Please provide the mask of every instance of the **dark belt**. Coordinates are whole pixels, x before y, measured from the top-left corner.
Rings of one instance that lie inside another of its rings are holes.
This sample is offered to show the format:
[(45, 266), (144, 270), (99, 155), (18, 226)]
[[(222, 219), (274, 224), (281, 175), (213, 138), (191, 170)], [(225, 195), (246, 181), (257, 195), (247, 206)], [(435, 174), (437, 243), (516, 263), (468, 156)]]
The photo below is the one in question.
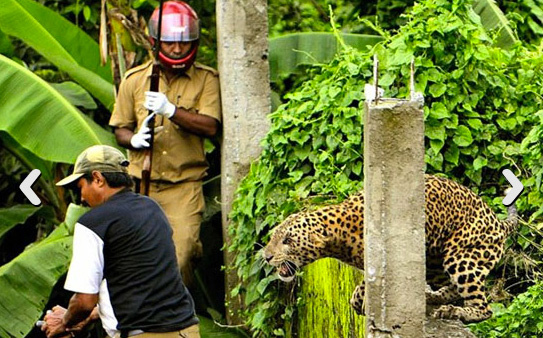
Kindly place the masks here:
[(120, 338), (127, 338), (133, 336), (135, 336), (144, 333), (144, 331), (140, 330), (121, 330)]

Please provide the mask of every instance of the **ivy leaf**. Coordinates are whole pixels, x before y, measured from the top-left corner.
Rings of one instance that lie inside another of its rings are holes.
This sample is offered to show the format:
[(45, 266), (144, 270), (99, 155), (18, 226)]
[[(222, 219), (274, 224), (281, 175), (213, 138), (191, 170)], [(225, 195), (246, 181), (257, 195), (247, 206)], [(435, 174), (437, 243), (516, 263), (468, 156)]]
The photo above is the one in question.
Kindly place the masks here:
[(405, 64), (407, 64), (412, 60), (413, 56), (413, 52), (408, 50), (407, 49), (405, 45), (397, 49), (396, 51), (392, 56), (389, 61), (389, 66), (395, 66)]
[(334, 86), (330, 88), (328, 93), (331, 98), (335, 98), (342, 90), (341, 88)]
[(277, 274), (273, 274), (272, 276), (269, 276), (261, 280), (257, 286), (257, 290), (260, 295), (263, 295), (266, 289), (270, 283), (278, 279)]
[(435, 154), (431, 148), (429, 152), (428, 150), (425, 155), (425, 162), (434, 168), (435, 170), (440, 171), (442, 170), (443, 162), (443, 155), (440, 153)]
[(483, 126), (483, 123), (478, 119), (468, 119), (467, 122), (470, 127), (475, 130), (482, 130)]
[(473, 164), (473, 167), (475, 171), (477, 171), (481, 169), (487, 165), (488, 161), (487, 159), (480, 156), (476, 158)]
[(447, 87), (445, 84), (441, 83), (435, 83), (431, 85), (429, 89), (430, 94), (435, 98), (439, 97), (443, 95), (447, 89)]
[(453, 142), (458, 146), (461, 147), (466, 147), (470, 145), (473, 141), (473, 138), (471, 132), (469, 128), (463, 125), (459, 125), (457, 129), (453, 138)]
[(435, 118), (436, 119), (443, 119), (449, 117), (450, 115), (446, 107), (443, 103), (439, 102), (434, 102), (430, 111), (430, 116)]
[(430, 143), (430, 145), (432, 149), (435, 153), (439, 153), (442, 148), (444, 144), (444, 141), (442, 140), (431, 140)]
[(513, 117), (509, 117), (511, 118), (503, 119), (497, 119), (497, 122), (500, 127), (505, 130), (512, 130), (516, 127), (517, 123), (517, 120)]
[(357, 161), (352, 168), (353, 173), (355, 173), (357, 175), (361, 175), (363, 167), (363, 162), (361, 161)]
[(437, 126), (427, 126), (425, 130), (425, 135), (429, 138), (435, 140), (442, 140), (444, 141), (446, 137), (446, 133), (445, 128), (442, 124)]
[(446, 161), (455, 165), (458, 165), (460, 152), (459, 151), (458, 147), (455, 145), (453, 145), (447, 149), (444, 156)]

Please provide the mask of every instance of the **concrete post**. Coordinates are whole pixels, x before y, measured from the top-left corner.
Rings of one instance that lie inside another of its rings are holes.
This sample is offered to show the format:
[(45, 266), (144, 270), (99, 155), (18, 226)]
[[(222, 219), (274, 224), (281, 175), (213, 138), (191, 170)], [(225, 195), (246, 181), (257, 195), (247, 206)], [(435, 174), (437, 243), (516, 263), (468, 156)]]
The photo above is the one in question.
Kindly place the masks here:
[[(217, 28), (218, 68), (220, 73), (221, 95), (223, 111), (223, 136), (221, 152), (221, 190), (223, 235), (226, 245), (230, 242), (228, 236), (228, 217), (235, 191), (241, 178), (247, 174), (250, 164), (262, 152), (259, 143), (269, 129), (269, 122), (267, 118), (271, 107), (270, 95), (268, 53), (267, 0), (218, 0), (216, 4)], [(235, 271), (227, 269), (226, 276), (226, 294), (228, 306), (227, 319), (230, 324), (238, 324), (236, 313), (240, 306), (241, 299), (230, 299), (230, 291), (238, 282)], [(233, 255), (225, 251), (225, 263), (228, 268), (233, 259)]]
[(424, 147), (424, 123), (421, 102), (391, 99), (382, 99), (377, 101), (366, 101), (364, 123), (364, 139), (365, 239), (366, 337), (382, 338), (387, 337), (424, 337), (425, 305), (425, 266)]

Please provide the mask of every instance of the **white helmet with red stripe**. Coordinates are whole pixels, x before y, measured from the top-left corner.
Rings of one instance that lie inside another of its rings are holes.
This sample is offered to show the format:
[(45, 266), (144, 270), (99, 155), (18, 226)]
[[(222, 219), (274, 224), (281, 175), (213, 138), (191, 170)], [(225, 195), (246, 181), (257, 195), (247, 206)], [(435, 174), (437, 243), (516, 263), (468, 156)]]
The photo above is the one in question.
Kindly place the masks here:
[[(190, 68), (194, 61), (198, 50), (200, 29), (198, 17), (196, 13), (189, 5), (182, 1), (167, 1), (163, 3), (160, 40), (164, 42), (191, 42), (191, 49), (184, 55), (178, 58), (174, 58), (166, 55), (161, 51), (159, 51), (159, 60), (163, 66), (170, 69), (184, 71)], [(156, 8), (151, 16), (149, 23), (149, 33), (154, 46), (158, 37), (158, 30), (159, 8)]]

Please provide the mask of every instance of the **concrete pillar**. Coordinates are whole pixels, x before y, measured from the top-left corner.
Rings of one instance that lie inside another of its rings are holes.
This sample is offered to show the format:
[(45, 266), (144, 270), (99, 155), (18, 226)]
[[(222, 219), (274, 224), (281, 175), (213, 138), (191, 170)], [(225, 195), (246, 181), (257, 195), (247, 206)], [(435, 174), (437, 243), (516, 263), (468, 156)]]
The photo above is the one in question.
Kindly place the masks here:
[(424, 337), (425, 305), (425, 278), (424, 149), (424, 126), (422, 106), (421, 102), (391, 99), (382, 99), (377, 101), (366, 101), (364, 121), (364, 155), (365, 225), (364, 233), (365, 247), (366, 327), (366, 338), (402, 337), (406, 338)]
[[(268, 53), (267, 0), (217, 0), (216, 5), (218, 62), (218, 69), (220, 73), (221, 95), (223, 111), (223, 136), (221, 152), (221, 189), (223, 234), (225, 242), (229, 244), (228, 231), (229, 222), (227, 217), (230, 211), (234, 194), (239, 182), (247, 173), (251, 162), (258, 157), (261, 151), (259, 144), (269, 129), (269, 122), (267, 118), (271, 107), (270, 95)], [(226, 277), (226, 294), (228, 306), (227, 317), (229, 323), (239, 323), (235, 313), (240, 308), (241, 299), (230, 299), (230, 291), (238, 282), (236, 272), (230, 269), (233, 255), (225, 251)]]

